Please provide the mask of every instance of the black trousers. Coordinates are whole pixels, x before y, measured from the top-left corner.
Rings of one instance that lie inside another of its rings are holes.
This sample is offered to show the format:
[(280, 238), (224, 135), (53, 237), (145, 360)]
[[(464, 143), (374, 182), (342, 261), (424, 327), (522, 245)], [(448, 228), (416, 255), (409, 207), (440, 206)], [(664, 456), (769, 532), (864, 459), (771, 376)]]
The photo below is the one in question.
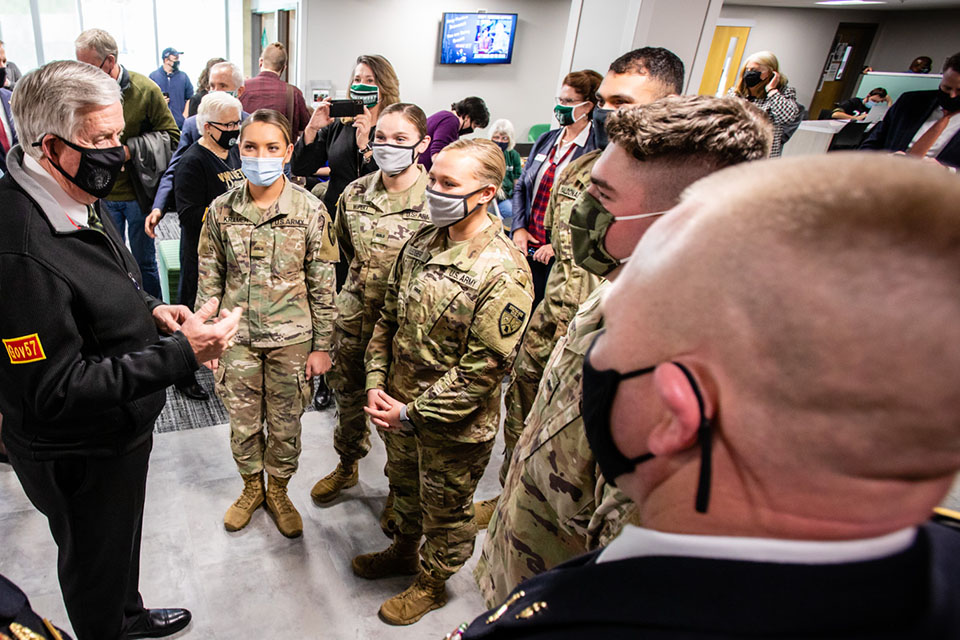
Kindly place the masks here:
[(546, 265), (532, 259), (529, 255), (527, 260), (531, 270), (534, 289), (534, 298), (532, 310), (535, 310), (544, 297), (545, 293), (545, 286), (554, 261), (552, 260)]
[(178, 289), (178, 297), (179, 303), (187, 306), (193, 311), (198, 289), (198, 250), (199, 242), (202, 231), (202, 221), (185, 223), (182, 220), (180, 225), (181, 231), (179, 252), (180, 264), (180, 275)]
[(72, 457), (46, 461), (34, 461), (9, 453), (12, 465), (28, 497), (37, 509), (47, 517), (50, 529), (58, 546), (58, 576), (67, 612), (77, 640), (113, 640), (125, 638), (124, 630), (145, 611), (139, 591), (140, 544), (147, 469), (152, 443), (152, 438), (127, 454), (116, 457)]

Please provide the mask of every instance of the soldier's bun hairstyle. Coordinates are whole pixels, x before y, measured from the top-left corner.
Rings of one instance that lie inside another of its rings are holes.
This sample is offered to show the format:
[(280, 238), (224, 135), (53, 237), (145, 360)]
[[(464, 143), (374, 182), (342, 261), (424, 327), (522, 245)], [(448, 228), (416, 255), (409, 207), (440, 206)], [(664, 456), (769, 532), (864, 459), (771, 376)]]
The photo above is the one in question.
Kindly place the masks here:
[(405, 119), (416, 127), (421, 139), (427, 135), (427, 118), (424, 111), (417, 105), (410, 103), (394, 103), (382, 110), (380, 114), (380, 119), (389, 114), (398, 113), (402, 115)]
[(248, 125), (257, 122), (271, 124), (281, 129), (283, 133), (286, 144), (292, 144), (291, 126), (286, 117), (278, 111), (270, 109), (258, 109), (244, 120), (240, 128), (240, 139), (244, 138), (244, 132)]
[(500, 187), (506, 173), (506, 168), (504, 155), (500, 147), (490, 140), (477, 138), (473, 139), (467, 139), (461, 138), (446, 146), (441, 152), (456, 151), (467, 154), (477, 161), (474, 175), (481, 183), (493, 185), (497, 188), (498, 197), (502, 195)]

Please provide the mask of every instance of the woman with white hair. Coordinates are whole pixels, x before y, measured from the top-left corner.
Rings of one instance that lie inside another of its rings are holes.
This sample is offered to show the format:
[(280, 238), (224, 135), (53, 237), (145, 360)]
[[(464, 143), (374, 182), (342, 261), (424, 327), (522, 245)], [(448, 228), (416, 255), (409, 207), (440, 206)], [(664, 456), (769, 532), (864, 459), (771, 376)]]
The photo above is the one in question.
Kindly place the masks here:
[(796, 122), (801, 112), (801, 108), (797, 101), (796, 89), (788, 85), (787, 77), (780, 72), (778, 59), (771, 51), (760, 51), (748, 57), (741, 71), (739, 79), (729, 91), (728, 95), (742, 98), (764, 112), (773, 125), (774, 136), (769, 157), (777, 157), (781, 156), (784, 134), (784, 127)]
[(520, 155), (515, 149), (515, 130), (512, 122), (506, 119), (497, 119), (491, 127), (491, 140), (499, 146), (503, 152), (506, 165), (506, 173), (501, 185), (501, 192), (498, 196), (498, 208), (502, 219), (508, 228), (513, 215), (511, 199), (515, 183), (522, 173), (522, 164)]
[[(238, 139), (242, 107), (240, 101), (226, 92), (216, 91), (204, 95), (198, 109), (196, 121), (201, 138), (186, 151), (178, 163), (174, 175), (174, 192), (180, 227), (180, 259), (179, 302), (193, 310), (196, 298), (198, 279), (198, 248), (204, 214), (207, 207), (215, 198), (243, 182), (240, 157), (235, 145)], [(189, 398), (203, 400), (209, 397), (192, 375), (177, 382), (176, 388)]]

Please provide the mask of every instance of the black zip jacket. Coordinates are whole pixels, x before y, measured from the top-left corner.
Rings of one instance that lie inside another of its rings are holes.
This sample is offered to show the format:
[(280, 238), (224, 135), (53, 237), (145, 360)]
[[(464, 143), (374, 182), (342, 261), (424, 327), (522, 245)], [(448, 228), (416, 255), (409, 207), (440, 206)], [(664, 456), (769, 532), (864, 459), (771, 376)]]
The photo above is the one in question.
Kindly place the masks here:
[(165, 388), (199, 367), (184, 334), (160, 338), (150, 311), (162, 303), (142, 291), (138, 267), (107, 216), (101, 216), (106, 233), (88, 228), (77, 229), (53, 198), (23, 170), (23, 150), (16, 145), (8, 156), (9, 173), (0, 180), (0, 335), (4, 349), (0, 353), (0, 411), (3, 415), (2, 441), (13, 454), (40, 460), (72, 455), (119, 456), (151, 437), (152, 427), (165, 402)]

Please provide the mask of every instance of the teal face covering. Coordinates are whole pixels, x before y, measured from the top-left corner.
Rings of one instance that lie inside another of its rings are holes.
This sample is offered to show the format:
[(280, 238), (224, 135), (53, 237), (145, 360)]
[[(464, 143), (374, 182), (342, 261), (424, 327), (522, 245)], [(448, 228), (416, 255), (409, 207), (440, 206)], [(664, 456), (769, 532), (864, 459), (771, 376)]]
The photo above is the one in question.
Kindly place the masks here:
[(364, 106), (369, 109), (373, 108), (378, 103), (379, 97), (379, 89), (376, 85), (358, 84), (353, 84), (350, 88), (349, 95), (352, 100), (361, 100)]
[(254, 185), (266, 187), (271, 185), (283, 174), (283, 158), (275, 158), (269, 157), (265, 158), (250, 156), (241, 156), (241, 169), (246, 178)]

